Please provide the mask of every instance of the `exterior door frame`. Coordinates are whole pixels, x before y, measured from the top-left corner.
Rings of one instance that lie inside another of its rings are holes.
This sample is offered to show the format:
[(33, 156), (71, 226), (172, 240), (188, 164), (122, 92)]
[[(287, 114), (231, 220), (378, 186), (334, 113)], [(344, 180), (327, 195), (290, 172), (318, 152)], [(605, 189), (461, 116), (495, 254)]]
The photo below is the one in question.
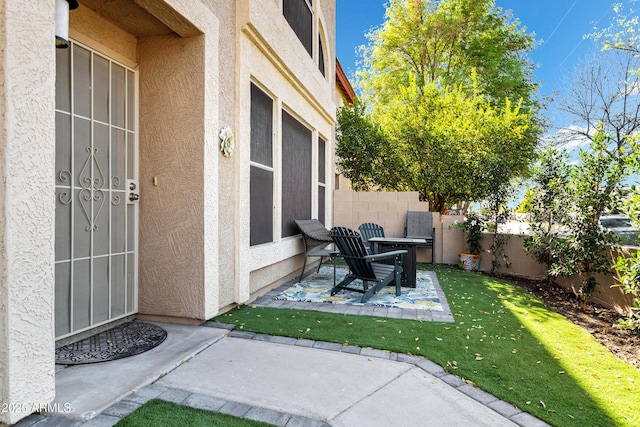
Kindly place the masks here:
[[(130, 195), (139, 195), (139, 123), (138, 116), (139, 76), (137, 70), (95, 48), (71, 39), (68, 50), (68, 76), (68, 87), (57, 88), (55, 92), (69, 93), (69, 112), (56, 101), (56, 141), (61, 135), (58, 118), (68, 117), (70, 149), (60, 161), (58, 150), (65, 151), (56, 142), (56, 302), (55, 307), (56, 339), (65, 338), (95, 327), (135, 314), (138, 310), (138, 249), (139, 207), (136, 200), (129, 201)], [(75, 76), (74, 53), (77, 49), (88, 52), (89, 65), (88, 76), (83, 83), (90, 85), (88, 115), (85, 107), (75, 107), (74, 80)], [(87, 322), (77, 325), (73, 316), (87, 309), (74, 307), (76, 274), (76, 269), (88, 271), (88, 287), (81, 296), (84, 304), (89, 303)], [(78, 151), (75, 121), (85, 122), (89, 129), (90, 146), (86, 146), (87, 155), (82, 165), (78, 164)], [(78, 227), (77, 221), (87, 221), (85, 231), (89, 233), (88, 256), (77, 256), (74, 247), (77, 243), (75, 232), (84, 233)], [(107, 132), (104, 154), (97, 148), (97, 128)], [(97, 314), (94, 305), (101, 296), (104, 305), (105, 285), (108, 299), (106, 310)], [(114, 87), (125, 92), (118, 101), (124, 103), (124, 111), (114, 110), (113, 105), (118, 102)], [(106, 122), (97, 118), (98, 101), (106, 104)], [(68, 233), (62, 232), (63, 214), (70, 215)], [(97, 233), (99, 216), (103, 217), (102, 227), (108, 230)], [(114, 74), (121, 69), (124, 80), (114, 80)], [(100, 92), (98, 78), (106, 85), (106, 94)], [(122, 114), (123, 125), (118, 124), (114, 116)], [(69, 160), (69, 170), (59, 168), (65, 161)], [(118, 238), (113, 229), (122, 230), (126, 233)], [(107, 74), (97, 66), (98, 62), (106, 65)], [(101, 240), (102, 252), (96, 255), (96, 248)], [(63, 204), (70, 204), (69, 212), (63, 212)], [(120, 289), (113, 284), (123, 280)], [(114, 310), (115, 303), (122, 306)], [(62, 251), (67, 251), (66, 257), (62, 256)], [(95, 101), (101, 96), (106, 99)], [(67, 263), (69, 271), (65, 271)]]

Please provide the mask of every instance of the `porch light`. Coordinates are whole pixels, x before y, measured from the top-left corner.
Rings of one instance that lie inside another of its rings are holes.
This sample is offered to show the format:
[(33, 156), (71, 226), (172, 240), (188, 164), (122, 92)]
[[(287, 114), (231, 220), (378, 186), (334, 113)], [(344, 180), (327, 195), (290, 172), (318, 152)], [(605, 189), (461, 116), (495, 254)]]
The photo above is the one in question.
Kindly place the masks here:
[(75, 9), (79, 6), (78, 0), (56, 0), (55, 5), (55, 38), (56, 48), (68, 48), (69, 44), (68, 38), (69, 24), (69, 11)]

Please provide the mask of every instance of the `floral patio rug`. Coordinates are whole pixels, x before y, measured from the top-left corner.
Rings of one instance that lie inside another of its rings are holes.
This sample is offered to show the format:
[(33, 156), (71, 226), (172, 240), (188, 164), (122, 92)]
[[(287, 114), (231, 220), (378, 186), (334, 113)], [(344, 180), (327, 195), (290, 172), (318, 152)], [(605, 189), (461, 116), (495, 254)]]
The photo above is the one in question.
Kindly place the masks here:
[[(365, 303), (360, 302), (362, 294), (355, 292), (343, 290), (334, 296), (329, 295), (333, 285), (333, 266), (322, 266), (319, 273), (311, 273), (300, 282), (295, 284), (273, 298), (282, 300), (325, 303), (344, 304), (363, 306), (382, 306), (407, 309), (418, 309), (436, 311), (443, 311), (442, 305), (437, 295), (436, 289), (432, 281), (431, 273), (426, 271), (417, 271), (416, 288), (403, 287), (401, 296), (395, 296), (395, 286), (387, 286), (373, 296)], [(347, 269), (338, 267), (336, 271), (336, 283), (340, 282), (347, 274)], [(361, 280), (356, 280), (351, 285), (362, 286)]]

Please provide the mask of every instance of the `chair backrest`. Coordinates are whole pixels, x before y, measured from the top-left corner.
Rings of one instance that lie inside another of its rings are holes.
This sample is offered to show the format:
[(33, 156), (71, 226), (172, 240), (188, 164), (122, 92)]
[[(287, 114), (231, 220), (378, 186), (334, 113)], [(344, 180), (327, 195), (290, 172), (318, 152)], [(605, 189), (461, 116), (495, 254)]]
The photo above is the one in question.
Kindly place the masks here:
[(309, 219), (301, 220), (295, 219), (294, 221), (302, 233), (306, 251), (316, 246), (326, 245), (333, 241), (329, 233), (329, 232), (321, 222), (316, 219)]
[(352, 272), (356, 277), (367, 280), (375, 280), (375, 276), (371, 264), (364, 259), (368, 254), (365, 244), (360, 235), (357, 231), (344, 227), (334, 227), (330, 230), (330, 234), (337, 248)]
[(383, 227), (377, 224), (373, 223), (364, 223), (359, 226), (359, 230), (363, 240), (366, 242), (373, 237), (385, 237), (384, 231)]
[(433, 227), (432, 214), (431, 212), (417, 211), (408, 211), (407, 214), (405, 237), (412, 238), (433, 238)]

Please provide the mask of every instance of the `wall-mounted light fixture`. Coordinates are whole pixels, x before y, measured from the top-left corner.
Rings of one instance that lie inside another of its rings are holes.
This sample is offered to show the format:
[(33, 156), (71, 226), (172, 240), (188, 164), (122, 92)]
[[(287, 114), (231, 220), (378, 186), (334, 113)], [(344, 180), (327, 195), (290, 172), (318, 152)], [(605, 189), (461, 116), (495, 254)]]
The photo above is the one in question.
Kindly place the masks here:
[(56, 48), (68, 48), (69, 44), (68, 38), (69, 24), (69, 11), (75, 9), (79, 6), (78, 0), (56, 0), (55, 5), (55, 38)]

